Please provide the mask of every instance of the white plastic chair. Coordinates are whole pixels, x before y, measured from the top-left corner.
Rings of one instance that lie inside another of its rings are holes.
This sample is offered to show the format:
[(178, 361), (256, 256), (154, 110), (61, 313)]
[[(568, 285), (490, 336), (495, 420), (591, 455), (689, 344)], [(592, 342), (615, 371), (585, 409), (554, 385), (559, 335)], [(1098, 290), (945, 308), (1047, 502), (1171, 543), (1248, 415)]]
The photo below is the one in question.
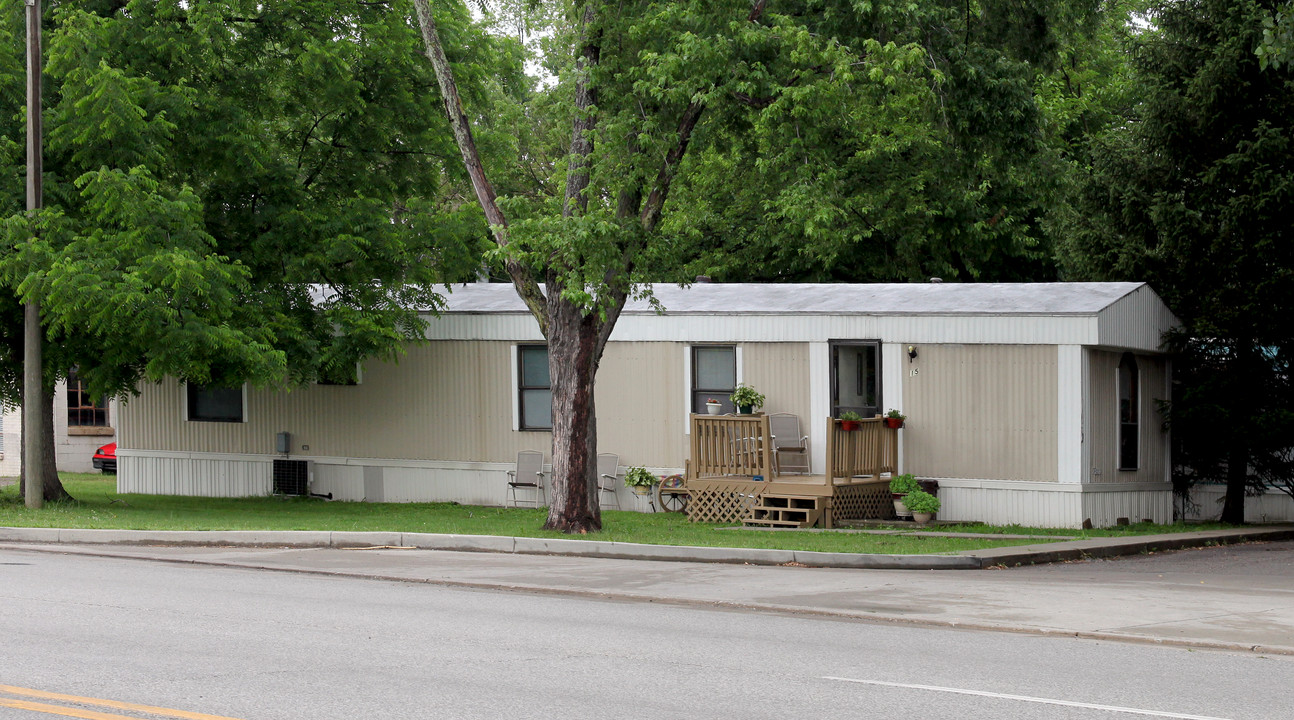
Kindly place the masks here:
[(600, 453), (597, 458), (598, 485), (600, 497), (604, 498), (602, 503), (605, 507), (608, 504), (605, 499), (607, 493), (610, 493), (610, 501), (614, 503), (616, 509), (621, 509), (617, 494), (618, 480), (619, 458), (617, 454), (607, 453)]
[(518, 488), (529, 490), (534, 493), (532, 498), (534, 507), (544, 506), (543, 459), (543, 453), (536, 451), (520, 451), (517, 456), (515, 469), (507, 471), (509, 477), (507, 491), (512, 497), (512, 507), (518, 507), (518, 502), (516, 492)]

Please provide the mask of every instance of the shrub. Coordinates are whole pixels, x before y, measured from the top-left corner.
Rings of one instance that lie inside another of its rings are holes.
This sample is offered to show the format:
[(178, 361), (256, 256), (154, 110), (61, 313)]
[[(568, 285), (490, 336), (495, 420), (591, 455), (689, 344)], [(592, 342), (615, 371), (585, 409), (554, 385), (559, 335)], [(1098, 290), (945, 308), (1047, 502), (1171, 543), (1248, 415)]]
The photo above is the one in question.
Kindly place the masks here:
[(921, 490), (920, 485), (912, 474), (905, 473), (893, 477), (890, 482), (890, 489), (891, 493), (900, 494), (909, 494)]
[(935, 496), (923, 490), (918, 489), (907, 494), (903, 501), (905, 506), (913, 513), (933, 514), (938, 512), (941, 504), (939, 499)]

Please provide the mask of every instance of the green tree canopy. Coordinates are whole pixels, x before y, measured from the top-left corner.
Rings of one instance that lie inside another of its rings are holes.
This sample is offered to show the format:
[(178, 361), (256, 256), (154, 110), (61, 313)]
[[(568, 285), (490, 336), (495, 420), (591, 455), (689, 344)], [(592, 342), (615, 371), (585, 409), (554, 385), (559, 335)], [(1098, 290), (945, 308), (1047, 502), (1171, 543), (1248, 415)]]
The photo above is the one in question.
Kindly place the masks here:
[[(293, 383), (346, 372), (362, 357), (394, 357), (424, 330), (418, 311), (439, 307), (435, 284), (474, 276), (485, 230), (479, 209), (463, 203), (461, 173), (438, 104), (431, 71), (418, 56), (420, 44), (406, 4), (316, 0), (189, 2), (178, 0), (84, 0), (57, 3), (46, 15), (46, 210), (31, 219), (22, 212), (23, 117), (0, 117), (0, 175), (4, 246), (0, 269), (11, 293), (41, 301), (54, 354), (54, 376), (75, 363), (95, 393), (129, 392), (140, 379), (173, 375), (204, 383)], [(516, 43), (488, 35), (461, 12), (444, 18), (471, 97), (484, 112), (524, 86)], [(22, 16), (7, 12), (0, 33), (0, 97), (22, 100)], [(482, 125), (486, 156), (510, 152), (512, 139)]]
[(1176, 370), (1181, 383), (1170, 412), (1176, 447), (1175, 458), (1184, 479), (1227, 480), (1228, 490), (1224, 519), (1242, 522), (1245, 486), (1257, 484), (1254, 472), (1288, 449), (1294, 400), (1289, 389), (1289, 355), (1294, 337), (1294, 295), (1290, 294), (1294, 257), (1285, 210), (1294, 198), (1294, 127), (1294, 75), (1263, 70), (1254, 51), (1262, 39), (1262, 19), (1276, 4), (1257, 0), (1179, 0), (1159, 4), (1152, 12), (1153, 28), (1139, 35), (1132, 50), (1139, 103), (1132, 118), (1095, 141), (1091, 169), (1077, 202), (1063, 256), (1067, 272), (1074, 278), (1149, 280), (1185, 323), (1184, 333), (1174, 342), (1182, 354)]
[(816, 0), (714, 0), (667, 3), (581, 1), (541, 3), (555, 23), (543, 62), (557, 80), (525, 97), (518, 125), (519, 172), (493, 166), (479, 157), (473, 136), (481, 110), (453, 90), (457, 64), (441, 56), (453, 46), (428, 1), (414, 0), (464, 161), (498, 246), (492, 257), (517, 287), (548, 339), (554, 415), (554, 492), (547, 525), (576, 533), (600, 526), (596, 503), (593, 379), (605, 344), (627, 297), (646, 280), (682, 280), (699, 270), (734, 279), (904, 279), (936, 274), (969, 279), (1034, 277), (1051, 271), (1050, 252), (1038, 227), (1044, 204), (1035, 172), (1043, 132), (1032, 84), (1055, 63), (1056, 49), (1086, 23), (1095, 0), (1051, 0), (912, 3)]

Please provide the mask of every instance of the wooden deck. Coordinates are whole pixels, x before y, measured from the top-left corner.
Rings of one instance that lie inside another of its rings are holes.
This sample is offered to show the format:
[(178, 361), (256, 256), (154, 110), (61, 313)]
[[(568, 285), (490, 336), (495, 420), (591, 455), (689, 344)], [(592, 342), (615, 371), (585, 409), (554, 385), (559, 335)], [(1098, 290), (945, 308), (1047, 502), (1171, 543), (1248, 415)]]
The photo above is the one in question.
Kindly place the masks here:
[(779, 474), (769, 448), (773, 447), (767, 416), (718, 416), (692, 415), (692, 459), (687, 463), (687, 486), (691, 496), (688, 511), (693, 522), (742, 523), (753, 526), (790, 527), (833, 526), (838, 519), (894, 518), (886, 474), (894, 473), (897, 462), (897, 431), (885, 428), (880, 419), (864, 421), (862, 430), (843, 431), (838, 421), (828, 418), (827, 453), (829, 472), (821, 475)]

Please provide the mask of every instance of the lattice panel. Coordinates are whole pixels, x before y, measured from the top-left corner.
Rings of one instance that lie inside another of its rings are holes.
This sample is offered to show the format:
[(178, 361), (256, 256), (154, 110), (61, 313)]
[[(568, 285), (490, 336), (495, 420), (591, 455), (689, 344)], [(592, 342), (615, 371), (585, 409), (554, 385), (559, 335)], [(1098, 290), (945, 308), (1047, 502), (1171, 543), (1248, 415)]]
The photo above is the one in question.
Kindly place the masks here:
[(892, 497), (889, 489), (888, 482), (853, 485), (842, 485), (834, 487), (833, 520), (860, 519), (895, 519)]
[(741, 522), (752, 515), (752, 509), (759, 499), (759, 491), (751, 491), (749, 483), (735, 484), (715, 483), (711, 482), (699, 487), (694, 483), (688, 483), (691, 494), (688, 509), (689, 519), (694, 522), (716, 523), (725, 524)]

